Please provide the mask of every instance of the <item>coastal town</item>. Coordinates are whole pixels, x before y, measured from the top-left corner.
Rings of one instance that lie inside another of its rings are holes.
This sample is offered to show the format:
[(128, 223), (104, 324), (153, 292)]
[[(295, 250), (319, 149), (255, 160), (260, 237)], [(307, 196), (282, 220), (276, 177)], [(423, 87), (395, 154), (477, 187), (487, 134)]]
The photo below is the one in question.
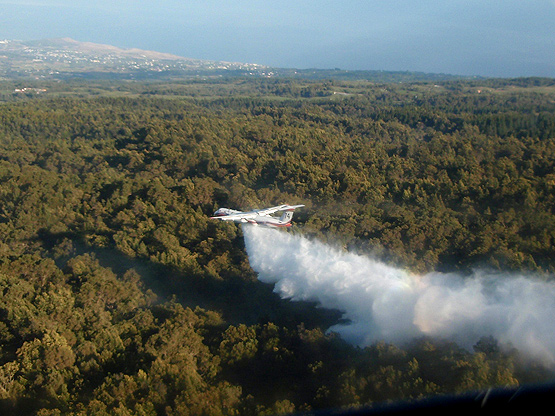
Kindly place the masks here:
[(164, 53), (154, 52), (135, 49), (123, 49), (112, 46), (81, 42), (65, 38), (41, 41), (27, 42), (12, 40), (0, 40), (0, 77), (21, 77), (50, 78), (63, 75), (80, 73), (113, 74), (124, 74), (144, 76), (166, 75), (205, 72), (237, 72), (260, 76), (272, 76), (271, 70), (262, 65), (255, 64), (215, 61), (186, 58)]

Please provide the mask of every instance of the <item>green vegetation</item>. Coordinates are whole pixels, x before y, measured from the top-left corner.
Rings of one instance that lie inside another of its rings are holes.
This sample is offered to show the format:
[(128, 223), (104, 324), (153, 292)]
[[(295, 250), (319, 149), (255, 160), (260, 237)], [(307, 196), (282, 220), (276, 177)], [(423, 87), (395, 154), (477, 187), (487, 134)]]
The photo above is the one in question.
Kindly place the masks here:
[(172, 83), (29, 83), (29, 87), (46, 89), (46, 93), (13, 93), (21, 84), (0, 83), (0, 325), (0, 409), (7, 414), (160, 414), (255, 415), (364, 404), (501, 385), (543, 380), (552, 375), (538, 366), (523, 362), (518, 351), (502, 348), (494, 338), (484, 338), (470, 352), (446, 342), (421, 338), (404, 347), (381, 343), (359, 349), (324, 331), (340, 314), (314, 309), (312, 304), (281, 302), (268, 286), (258, 282), (245, 254), (240, 227), (207, 219), (219, 205), (247, 209), (286, 202), (307, 204), (294, 218), (304, 234), (324, 240), (329, 239), (417, 271), (466, 270), (478, 264), (501, 269), (527, 269), (550, 276), (555, 270), (555, 81), (543, 79), (458, 81), (440, 83), (376, 84), (363, 81), (232, 80)]

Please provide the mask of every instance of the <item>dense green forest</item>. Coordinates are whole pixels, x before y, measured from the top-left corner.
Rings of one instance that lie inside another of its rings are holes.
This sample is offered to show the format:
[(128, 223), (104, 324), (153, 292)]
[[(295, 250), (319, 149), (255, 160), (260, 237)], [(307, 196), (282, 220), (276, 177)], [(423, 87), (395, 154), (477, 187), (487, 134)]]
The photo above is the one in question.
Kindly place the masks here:
[(555, 80), (545, 79), (489, 80), (410, 83), (233, 79), (168, 83), (99, 82), (29, 83), (47, 91), (14, 92), (21, 84), (0, 83), (0, 411), (16, 414), (256, 415), (364, 405), (385, 401), (546, 380), (553, 375), (538, 364), (525, 362), (517, 350), (505, 347), (492, 337), (484, 338), (470, 352), (448, 341), (423, 338), (402, 346), (380, 342), (365, 348), (354, 347), (326, 329), (340, 318), (340, 311), (319, 310), (309, 303), (283, 301), (258, 280), (248, 261), (240, 227), (207, 219), (221, 205), (245, 210), (284, 203), (307, 205), (296, 214), (294, 229), (314, 239), (332, 242), (417, 272), (437, 270), (466, 272), (477, 265), (494, 269), (534, 271), (549, 280), (555, 271)]

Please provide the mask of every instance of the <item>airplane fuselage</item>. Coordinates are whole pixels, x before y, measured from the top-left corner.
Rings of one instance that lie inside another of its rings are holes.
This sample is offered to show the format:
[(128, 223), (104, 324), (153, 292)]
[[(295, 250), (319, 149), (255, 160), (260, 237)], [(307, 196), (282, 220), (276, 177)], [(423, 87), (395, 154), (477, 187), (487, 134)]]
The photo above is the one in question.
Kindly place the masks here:
[[(245, 212), (234, 210), (227, 208), (219, 208), (211, 218), (226, 221), (233, 221), (237, 223), (249, 223), (255, 225), (259, 225), (271, 227), (290, 227), (293, 214), (293, 211), (297, 208), (304, 206), (305, 205), (296, 205), (292, 206), (288, 205), (282, 205), (278, 206)], [(278, 211), (284, 211), (283, 215), (280, 218), (270, 215)]]

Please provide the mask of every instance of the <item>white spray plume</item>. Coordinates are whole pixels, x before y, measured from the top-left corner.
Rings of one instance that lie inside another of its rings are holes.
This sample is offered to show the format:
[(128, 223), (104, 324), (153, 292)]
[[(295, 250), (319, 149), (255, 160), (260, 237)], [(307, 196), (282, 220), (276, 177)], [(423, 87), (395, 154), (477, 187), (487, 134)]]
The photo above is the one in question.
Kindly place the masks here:
[(317, 301), (322, 307), (341, 310), (348, 323), (333, 326), (330, 330), (338, 333), (349, 342), (362, 346), (369, 345), (378, 340), (401, 343), (423, 335), (451, 339), (468, 349), (483, 336), (493, 336), (503, 343), (511, 343), (518, 350), (555, 367), (555, 284), (523, 275), (499, 275), (483, 272), (463, 277), (457, 274), (433, 273), (422, 275), (412, 274), (367, 257), (342, 251), (304, 237), (277, 230), (247, 225), (243, 230), (250, 263), (261, 281), (275, 284), (275, 291), (284, 299)]

